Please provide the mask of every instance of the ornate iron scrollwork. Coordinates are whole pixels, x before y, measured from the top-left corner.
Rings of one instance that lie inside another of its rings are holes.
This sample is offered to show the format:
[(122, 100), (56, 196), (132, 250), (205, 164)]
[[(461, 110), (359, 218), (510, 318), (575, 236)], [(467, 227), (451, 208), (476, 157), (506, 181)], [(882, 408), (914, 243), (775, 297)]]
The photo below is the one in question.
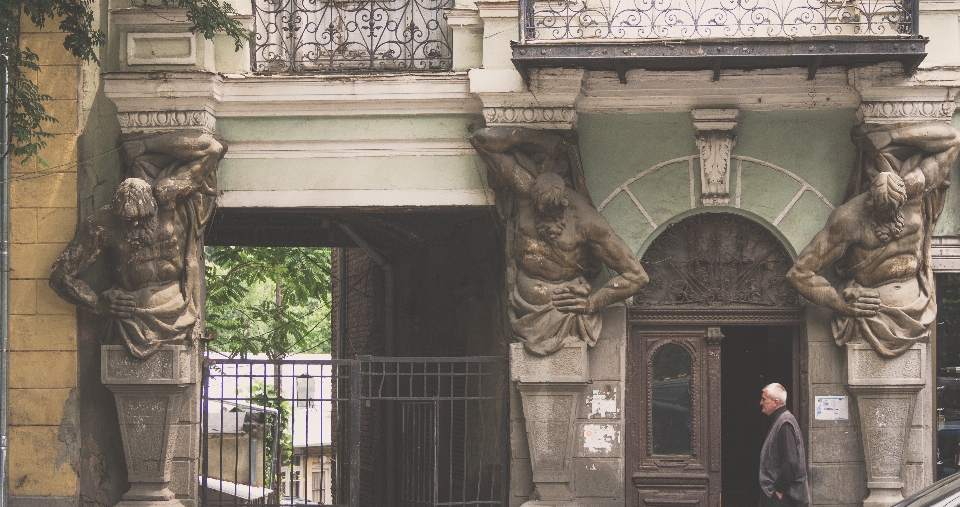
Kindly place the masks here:
[(449, 71), (452, 64), (452, 34), (446, 20), (446, 10), (453, 7), (453, 0), (254, 0), (256, 35), (253, 53), (254, 71), (264, 73), (338, 72), (349, 71)]
[(646, 308), (718, 307), (798, 307), (799, 296), (784, 277), (794, 261), (776, 237), (762, 226), (746, 218), (726, 213), (710, 213), (689, 217), (670, 226), (657, 237), (642, 257), (641, 263), (650, 277), (650, 282), (634, 299), (634, 305)]

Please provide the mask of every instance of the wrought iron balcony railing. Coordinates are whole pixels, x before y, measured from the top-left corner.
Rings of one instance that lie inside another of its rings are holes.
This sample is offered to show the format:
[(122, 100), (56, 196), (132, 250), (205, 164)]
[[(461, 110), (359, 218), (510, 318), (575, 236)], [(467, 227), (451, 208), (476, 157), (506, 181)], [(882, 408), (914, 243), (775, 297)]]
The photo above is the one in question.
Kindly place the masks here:
[(886, 61), (901, 61), (910, 72), (923, 59), (926, 40), (918, 34), (918, 0), (520, 0), (521, 40), (514, 45), (514, 60), (519, 68), (572, 65), (616, 70), (622, 74), (627, 68), (686, 69), (754, 68), (802, 66), (811, 67), (811, 79), (820, 65), (854, 65)]
[(253, 0), (256, 40), (253, 49), (253, 71), (260, 73), (288, 73), (366, 71), (427, 71), (450, 70), (452, 62), (451, 32), (446, 21), (446, 9), (453, 8), (454, 0)]

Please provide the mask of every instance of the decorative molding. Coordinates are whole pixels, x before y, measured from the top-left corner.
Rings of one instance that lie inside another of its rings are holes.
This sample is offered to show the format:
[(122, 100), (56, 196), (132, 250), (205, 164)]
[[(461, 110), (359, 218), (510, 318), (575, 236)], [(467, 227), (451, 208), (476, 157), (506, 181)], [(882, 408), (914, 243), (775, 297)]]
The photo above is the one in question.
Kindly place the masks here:
[(938, 121), (951, 122), (957, 104), (953, 101), (907, 101), (887, 100), (883, 101), (863, 101), (857, 111), (858, 119), (863, 123), (888, 124), (892, 123)]
[(730, 178), (730, 157), (732, 149), (736, 142), (736, 138), (731, 131), (736, 127), (739, 110), (735, 109), (694, 109), (692, 112), (693, 124), (698, 133), (695, 137), (700, 153), (701, 197), (704, 206), (725, 206), (729, 204), (730, 198), (729, 182)]
[(155, 111), (123, 112), (117, 113), (122, 132), (143, 131), (165, 131), (189, 128), (194, 129), (198, 128), (210, 132), (215, 132), (216, 117), (211, 112), (204, 110), (197, 110), (183, 111), (172, 110), (168, 111)]
[[(148, 32), (128, 32), (126, 42), (126, 64), (131, 65), (197, 65), (197, 53), (196, 36), (188, 32), (176, 33)], [(152, 54), (146, 56), (139, 54), (137, 46), (142, 42), (148, 44), (152, 42), (154, 46), (165, 43), (171, 51), (175, 49), (177, 42), (186, 43), (186, 51), (166, 56), (156, 56)]]
[(933, 270), (936, 272), (949, 273), (960, 273), (960, 237), (934, 237), (932, 240), (931, 250)]
[(419, 156), (475, 156), (476, 152), (467, 139), (460, 138), (452, 139), (389, 139), (385, 140), (369, 139), (347, 140), (309, 140), (236, 141), (231, 143), (225, 159), (331, 158), (378, 157)]
[(488, 126), (516, 126), (539, 129), (572, 129), (576, 127), (578, 116), (575, 108), (571, 106), (545, 107), (500, 106), (484, 107), (483, 114)]
[(356, 189), (327, 189), (323, 190), (225, 190), (220, 192), (217, 205), (222, 208), (283, 208), (390, 207), (405, 208), (461, 206), (492, 206), (494, 202), (493, 191), (488, 189), (378, 189), (371, 190)]
[(710, 309), (706, 308), (686, 309), (649, 309), (632, 306), (628, 308), (628, 324), (669, 324), (683, 325), (695, 323), (699, 325), (717, 325), (741, 323), (745, 325), (768, 325), (779, 324), (786, 325), (803, 323), (804, 312), (802, 308), (792, 309), (787, 308), (777, 309), (745, 308), (720, 308)]

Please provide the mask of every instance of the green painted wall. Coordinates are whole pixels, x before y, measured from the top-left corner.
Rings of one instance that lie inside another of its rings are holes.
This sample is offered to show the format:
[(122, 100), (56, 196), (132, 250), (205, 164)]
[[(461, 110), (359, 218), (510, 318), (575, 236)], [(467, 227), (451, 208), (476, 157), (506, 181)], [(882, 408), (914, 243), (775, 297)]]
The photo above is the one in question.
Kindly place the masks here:
[[(433, 155), (375, 156), (292, 158), (231, 158), (229, 153), (219, 168), (219, 182), (221, 190), (435, 189), (477, 189), (486, 187), (486, 169), (478, 155), (469, 154)], [(483, 125), (482, 117), (467, 115), (425, 115), (421, 116), (250, 118), (226, 118), (218, 120), (218, 131), (230, 143), (284, 141), (308, 141), (343, 142), (346, 148), (352, 140), (398, 140), (467, 139), (472, 132)]]
[[(729, 207), (711, 207), (710, 212), (725, 209), (759, 219), (785, 239), (793, 251), (800, 251), (822, 226), (831, 209), (816, 193), (808, 190), (797, 196), (804, 183), (815, 189), (834, 207), (841, 203), (855, 155), (848, 131), (857, 122), (854, 110), (755, 112), (742, 110), (736, 131), (737, 141), (732, 151), (731, 190), (732, 199)], [(619, 191), (603, 209), (603, 214), (639, 255), (655, 226), (661, 229), (678, 215), (705, 211), (700, 201), (699, 161), (688, 158), (698, 154), (690, 113), (658, 113), (643, 115), (581, 115), (579, 124), (581, 153), (586, 180), (595, 203), (599, 205), (628, 181), (644, 171), (673, 159), (678, 159), (626, 186), (630, 193)], [(735, 208), (738, 185), (740, 189), (740, 209)], [(647, 217), (639, 210), (633, 198), (643, 207)], [(691, 207), (691, 172), (694, 202)]]

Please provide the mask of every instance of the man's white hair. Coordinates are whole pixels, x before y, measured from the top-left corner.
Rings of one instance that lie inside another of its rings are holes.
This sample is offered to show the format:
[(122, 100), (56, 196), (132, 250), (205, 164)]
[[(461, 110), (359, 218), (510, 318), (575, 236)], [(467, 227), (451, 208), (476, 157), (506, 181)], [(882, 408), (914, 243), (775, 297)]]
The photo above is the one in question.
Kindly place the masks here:
[(777, 401), (779, 405), (785, 405), (787, 400), (787, 393), (785, 389), (781, 384), (777, 383), (771, 383), (764, 387), (762, 391), (766, 393), (768, 398)]

